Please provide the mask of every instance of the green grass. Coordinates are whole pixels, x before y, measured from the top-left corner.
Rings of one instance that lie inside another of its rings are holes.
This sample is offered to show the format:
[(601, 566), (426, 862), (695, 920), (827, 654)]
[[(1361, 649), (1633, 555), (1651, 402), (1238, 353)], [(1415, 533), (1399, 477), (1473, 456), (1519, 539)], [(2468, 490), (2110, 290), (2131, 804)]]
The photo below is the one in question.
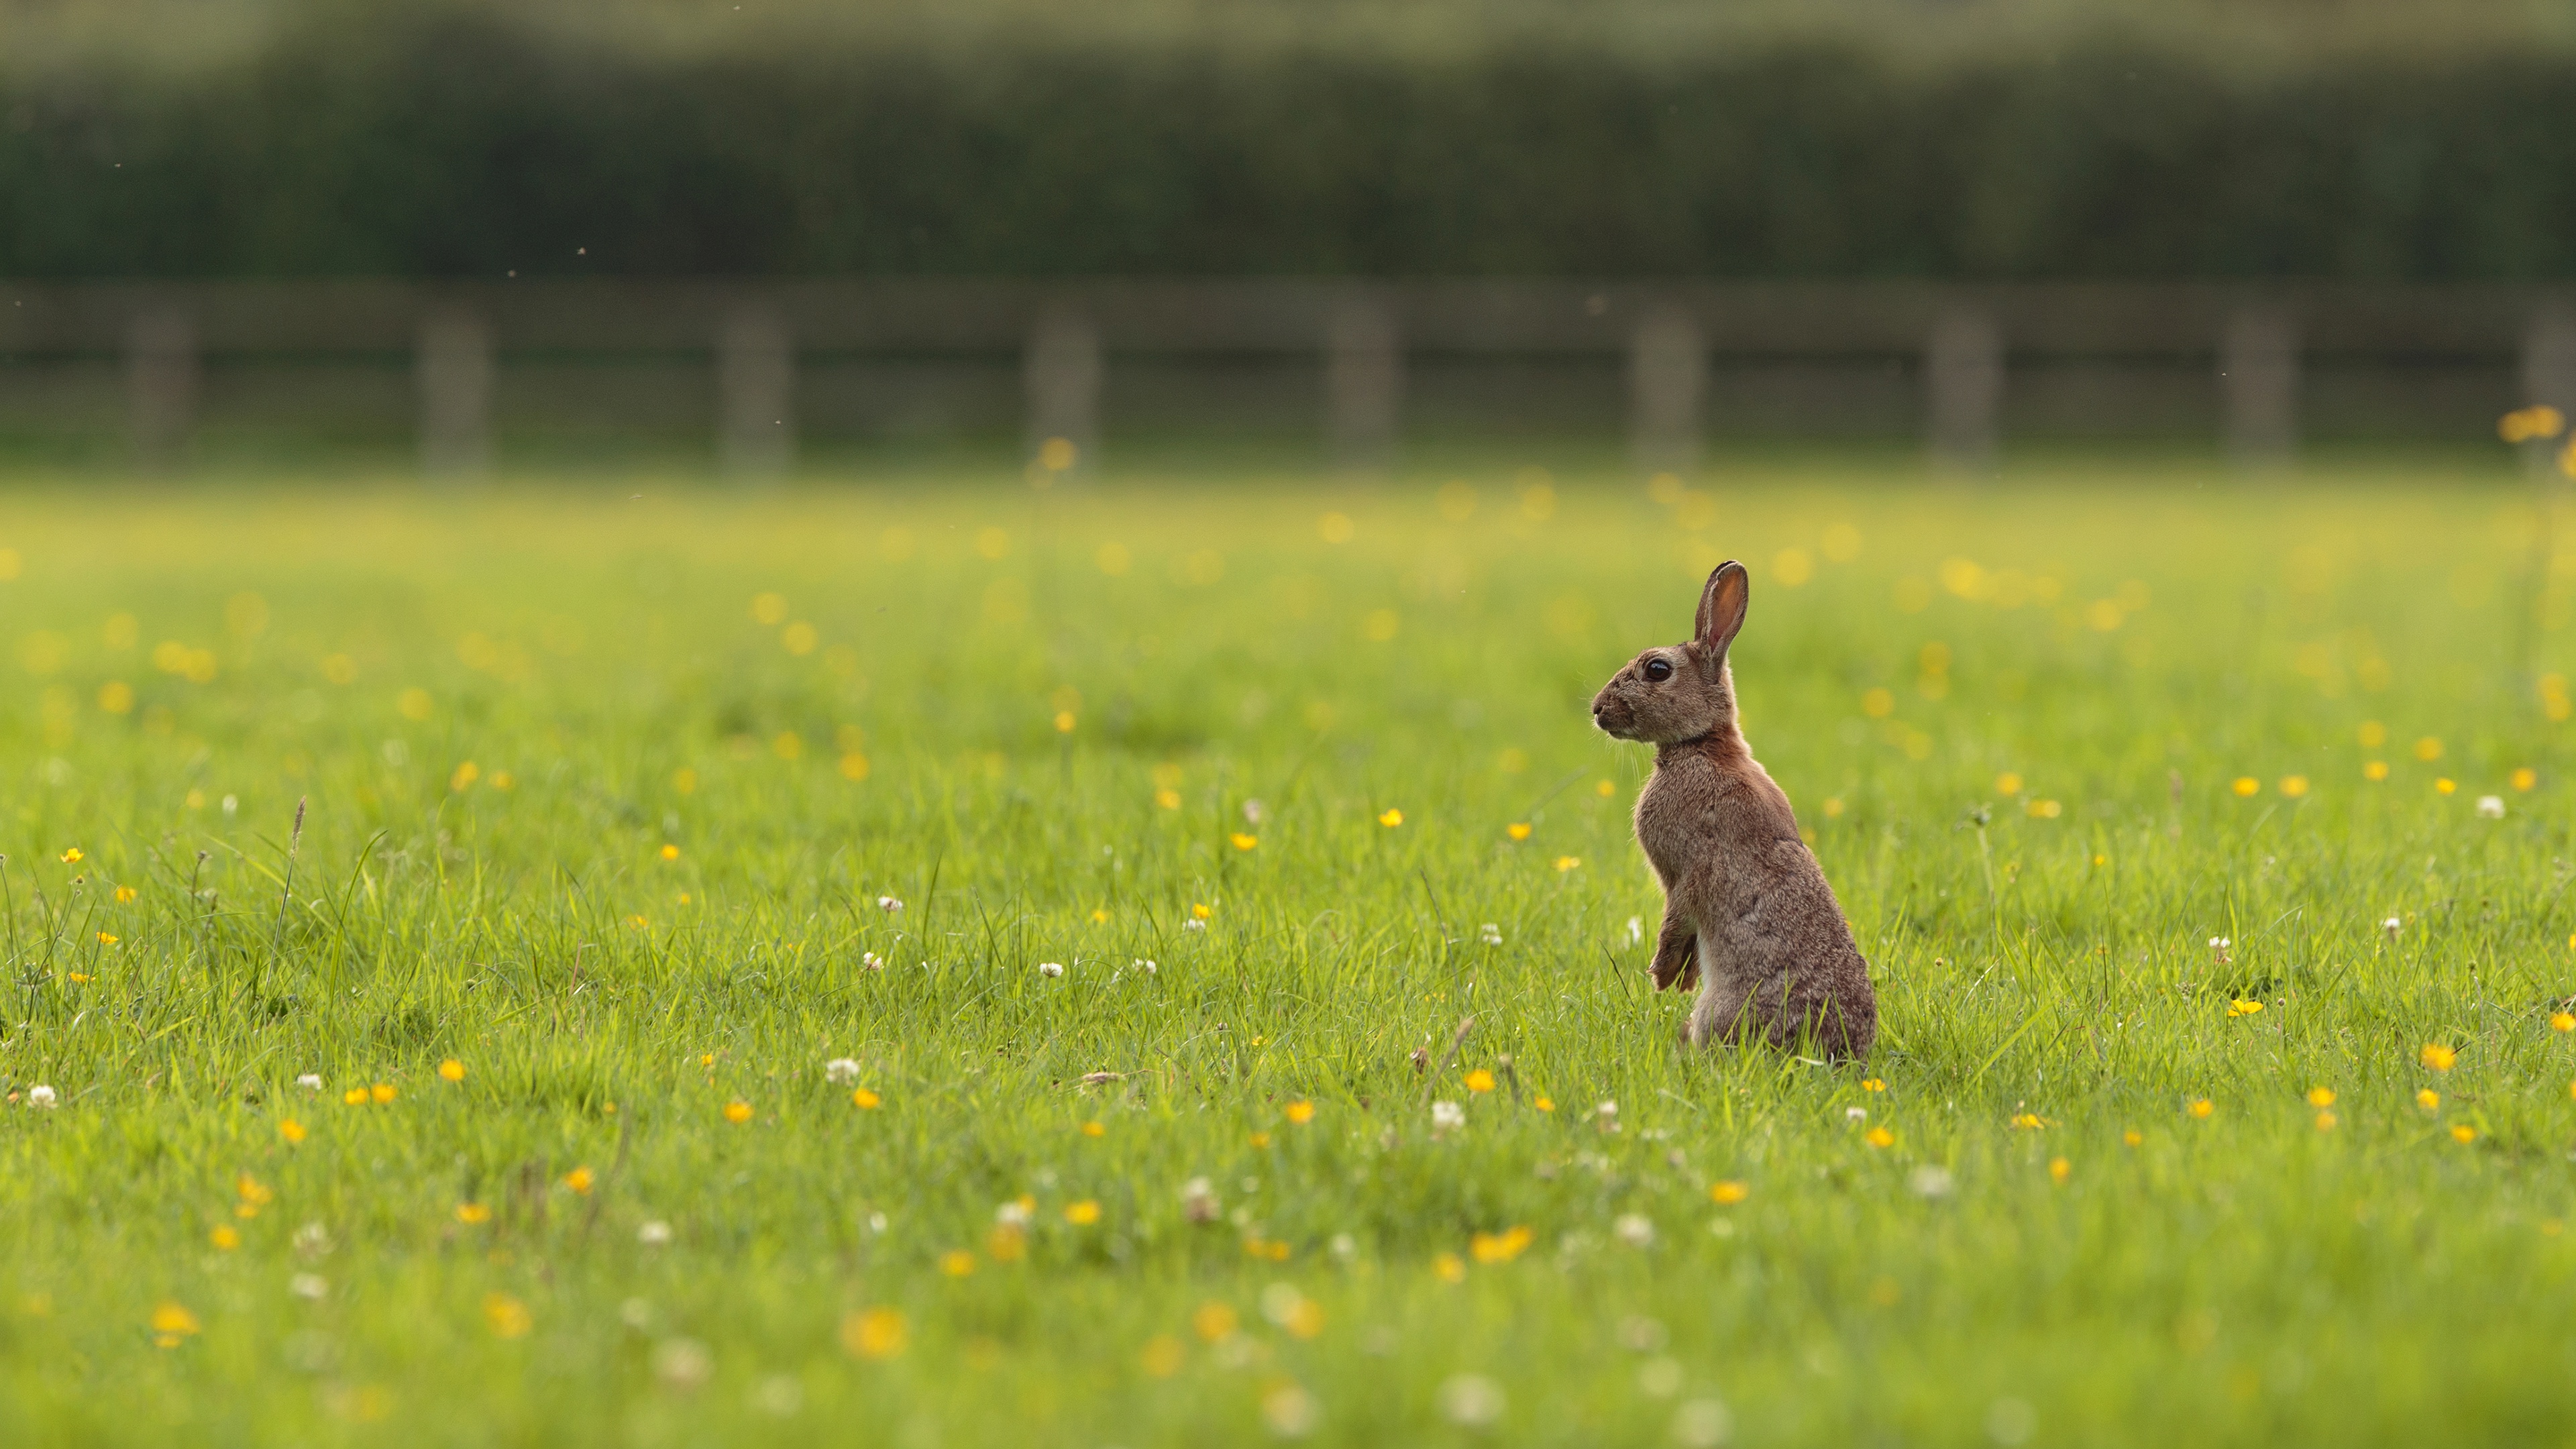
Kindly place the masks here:
[[(2238, 486), (2219, 474), (2044, 470), (1984, 492), (1883, 477), (1730, 471), (1671, 507), (1622, 478), (1475, 476), (1441, 508), (1435, 475), (1381, 484), (1125, 477), (1085, 490), (930, 477), (732, 497), (657, 478), (619, 487), (124, 489), (22, 481), (0, 520), (7, 924), (0, 1170), (0, 1436), (11, 1443), (1202, 1445), (1304, 1428), (1311, 1443), (2187, 1443), (2534, 1442), (2561, 1435), (2576, 1356), (2576, 1243), (2567, 1238), (2576, 1040), (2549, 1019), (2572, 989), (2568, 742), (2534, 675), (2570, 665), (2571, 554), (2533, 587), (2533, 507), (2503, 473)], [(1658, 900), (1625, 822), (1648, 755), (1593, 734), (1583, 704), (1619, 660), (1684, 633), (1700, 576), (1727, 554), (1753, 562), (1757, 588), (1736, 664), (1751, 741), (1793, 797), (1874, 968), (1884, 1030), (1865, 1069), (1675, 1047), (1683, 1003), (1640, 983)], [(846, 1344), (876, 1311), (901, 1315), (901, 1351), (871, 1359)], [(1525, 1252), (1477, 1262), (1474, 1237), (1518, 1227)], [(1184, 1184), (1203, 1177), (1218, 1220), (1191, 1222)], [(1434, 1132), (1431, 1101), (1464, 1103), (1464, 1129)], [(845, 1056), (879, 1107), (824, 1077)], [(156, 1347), (163, 1304), (194, 1324)]]

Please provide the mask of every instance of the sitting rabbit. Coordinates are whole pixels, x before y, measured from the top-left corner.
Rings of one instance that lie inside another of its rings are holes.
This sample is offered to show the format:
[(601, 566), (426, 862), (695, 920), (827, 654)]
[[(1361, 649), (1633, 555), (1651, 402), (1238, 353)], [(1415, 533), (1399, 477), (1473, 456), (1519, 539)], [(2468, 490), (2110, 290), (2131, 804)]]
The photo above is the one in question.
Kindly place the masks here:
[(1637, 655), (1602, 688), (1592, 704), (1595, 725), (1614, 737), (1655, 743), (1656, 767), (1635, 805), (1634, 832), (1663, 886), (1666, 901), (1651, 972), (1658, 987), (1700, 985), (1685, 1033), (1692, 1046), (1753, 1031), (1782, 1048), (1809, 1040), (1831, 1059), (1865, 1057), (1876, 1034), (1876, 1006), (1866, 967), (1820, 866), (1800, 837), (1790, 801), (1756, 760), (1739, 730), (1727, 650), (1746, 619), (1750, 582), (1742, 564), (1729, 560), (1712, 573), (1703, 590), (1692, 641)]

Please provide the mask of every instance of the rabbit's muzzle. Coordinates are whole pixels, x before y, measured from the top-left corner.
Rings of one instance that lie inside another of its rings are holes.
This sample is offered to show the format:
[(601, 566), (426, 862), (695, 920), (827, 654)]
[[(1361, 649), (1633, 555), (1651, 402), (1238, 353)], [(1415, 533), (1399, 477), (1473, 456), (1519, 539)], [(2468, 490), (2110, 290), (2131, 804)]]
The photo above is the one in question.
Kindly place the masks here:
[(1611, 689), (1605, 688), (1592, 702), (1592, 715), (1596, 727), (1616, 738), (1634, 738), (1635, 712), (1629, 702), (1616, 696)]

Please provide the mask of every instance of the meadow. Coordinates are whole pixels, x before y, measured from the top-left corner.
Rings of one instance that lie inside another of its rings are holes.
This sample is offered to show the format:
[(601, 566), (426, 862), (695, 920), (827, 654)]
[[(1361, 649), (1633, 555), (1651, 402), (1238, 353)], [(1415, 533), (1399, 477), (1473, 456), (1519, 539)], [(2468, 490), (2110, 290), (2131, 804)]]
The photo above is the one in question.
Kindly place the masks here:
[[(963, 1444), (2564, 1442), (2576, 1372), (2576, 1031), (2568, 722), (2576, 548), (2501, 458), (2245, 481), (2194, 466), (2030, 466), (1973, 489), (1898, 469), (1741, 463), (1683, 482), (1498, 465), (1377, 480), (1145, 470), (1037, 487), (1005, 469), (863, 474), (744, 494), (662, 476), (439, 489), (369, 477), (208, 484), (17, 477), (0, 512), (0, 951), (0, 1441), (27, 1444)], [(1862, 1066), (1676, 1046), (1684, 1003), (1642, 979), (1658, 901), (1626, 821), (1650, 754), (1594, 734), (1584, 705), (1622, 659), (1685, 635), (1700, 578), (1731, 555), (1755, 577), (1735, 665), (1749, 738), (1791, 796), (1874, 969), (1883, 1035)]]

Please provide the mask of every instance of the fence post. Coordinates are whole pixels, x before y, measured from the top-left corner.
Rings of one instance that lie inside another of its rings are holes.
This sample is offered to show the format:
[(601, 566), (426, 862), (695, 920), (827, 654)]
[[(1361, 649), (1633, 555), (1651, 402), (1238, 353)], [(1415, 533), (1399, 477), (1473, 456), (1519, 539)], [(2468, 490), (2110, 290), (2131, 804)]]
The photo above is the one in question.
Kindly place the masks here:
[(1404, 373), (1401, 337), (1394, 321), (1379, 298), (1357, 293), (1337, 301), (1327, 319), (1325, 343), (1326, 439), (1335, 464), (1348, 470), (1369, 471), (1387, 466), (1397, 446)]
[(483, 473), (490, 463), (494, 354), (489, 327), (479, 315), (462, 309), (448, 308), (431, 312), (421, 324), (416, 361), (420, 462), (425, 474), (443, 477), (467, 477)]
[(2576, 312), (2553, 306), (2534, 315), (2523, 340), (2521, 360), (2521, 383), (2524, 405), (2550, 405), (2576, 417)]
[(1929, 452), (1935, 468), (1956, 472), (1982, 472), (1992, 468), (1997, 446), (1998, 418), (2004, 384), (2005, 347), (2002, 335), (1991, 317), (1982, 311), (1956, 307), (1940, 316), (1926, 342), (1925, 377)]
[(1089, 468), (1094, 464), (1099, 438), (1098, 409), (1104, 365), (1097, 333), (1087, 319), (1068, 309), (1047, 310), (1036, 322), (1027, 347), (1024, 376), (1028, 406), (1028, 449), (1032, 462), (1052, 475)]
[(194, 325), (186, 313), (166, 308), (141, 312), (130, 322), (126, 338), (129, 435), (134, 456), (141, 465), (154, 468), (174, 465), (181, 459), (192, 431), (200, 383), (200, 362)]
[(763, 305), (745, 303), (727, 314), (718, 341), (719, 460), (726, 475), (743, 479), (773, 478), (787, 472), (793, 463), (797, 445), (795, 415), (796, 359), (792, 334), (776, 313)]
[(1641, 316), (1630, 340), (1631, 451), (1637, 466), (1649, 472), (1682, 472), (1697, 464), (1702, 440), (1700, 412), (1707, 373), (1706, 338), (1697, 321), (1676, 304), (1655, 304)]
[(2298, 400), (2301, 381), (2300, 341), (2296, 323), (2279, 312), (2255, 309), (2236, 312), (2227, 319), (2221, 339), (2218, 365), (2223, 399), (2227, 452), (2237, 467), (2249, 469), (2280, 468), (2293, 461), (2298, 447)]

